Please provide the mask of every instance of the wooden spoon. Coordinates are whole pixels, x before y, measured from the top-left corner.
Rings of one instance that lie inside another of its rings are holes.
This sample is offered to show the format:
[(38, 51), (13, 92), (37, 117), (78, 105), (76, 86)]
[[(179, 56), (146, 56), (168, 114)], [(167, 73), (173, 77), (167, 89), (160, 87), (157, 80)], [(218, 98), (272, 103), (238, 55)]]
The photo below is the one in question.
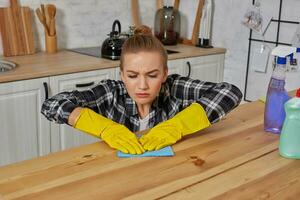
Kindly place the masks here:
[(46, 5), (46, 7), (49, 23), (48, 28), (49, 26), (49, 34), (50, 36), (54, 36), (56, 34), (55, 25), (55, 21), (56, 9), (55, 5), (51, 4), (47, 4), (49, 5)]
[(55, 5), (51, 4), (47, 4), (49, 5), (46, 5), (46, 9), (49, 17), (51, 19), (55, 18), (56, 13), (56, 9)]
[(37, 8), (36, 11), (36, 13), (40, 22), (41, 22), (44, 27), (46, 33), (49, 34), (49, 30), (47, 26), (46, 19), (45, 15), (43, 15), (42, 10), (42, 9)]

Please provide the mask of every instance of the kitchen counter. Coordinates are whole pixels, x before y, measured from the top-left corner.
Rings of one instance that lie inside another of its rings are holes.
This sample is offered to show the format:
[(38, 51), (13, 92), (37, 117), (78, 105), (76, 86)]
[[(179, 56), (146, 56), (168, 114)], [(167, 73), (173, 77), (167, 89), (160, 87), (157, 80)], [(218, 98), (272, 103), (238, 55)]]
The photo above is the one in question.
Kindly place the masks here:
[[(7, 57), (3, 58), (3, 59), (15, 62), (19, 65), (14, 69), (0, 74), (0, 83), (21, 80), (51, 76), (72, 73), (95, 70), (115, 67), (119, 66), (119, 61), (114, 61), (106, 59), (93, 57), (76, 53), (70, 51), (64, 50), (54, 54), (38, 53), (31, 55), (11, 57)], [(172, 50), (179, 51), (179, 53), (171, 54), (169, 56), (169, 60), (191, 57), (219, 54), (225, 53), (226, 50), (223, 48), (216, 48), (206, 49), (190, 46), (180, 44), (175, 46), (166, 46), (166, 48)]]
[(109, 148), (105, 143), (100, 142), (71, 149), (35, 159), (6, 166), (0, 168), (0, 196), (6, 199), (62, 199), (66, 200), (85, 199), (147, 199), (206, 199), (210, 198), (221, 199), (298, 199), (300, 194), (300, 161), (287, 159), (280, 156), (278, 152), (279, 135), (263, 132), (263, 116), (264, 104), (258, 101), (241, 105), (220, 122), (198, 133), (185, 138), (173, 146), (175, 156), (160, 158), (136, 158), (126, 159), (116, 157), (116, 151)]

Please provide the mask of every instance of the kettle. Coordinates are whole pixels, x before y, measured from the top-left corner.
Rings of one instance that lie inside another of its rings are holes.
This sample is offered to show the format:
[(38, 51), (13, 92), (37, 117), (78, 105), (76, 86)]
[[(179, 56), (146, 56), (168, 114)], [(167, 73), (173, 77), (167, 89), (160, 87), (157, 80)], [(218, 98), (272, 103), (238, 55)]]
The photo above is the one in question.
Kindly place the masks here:
[[(114, 60), (118, 60), (120, 59), (122, 46), (125, 41), (128, 37), (129, 36), (125, 34), (121, 34), (121, 25), (119, 20), (115, 20), (113, 23), (112, 27), (112, 31), (108, 34), (109, 38), (105, 39), (102, 45), (101, 50), (101, 57), (110, 59)], [(117, 31), (116, 29), (116, 25), (118, 29)]]

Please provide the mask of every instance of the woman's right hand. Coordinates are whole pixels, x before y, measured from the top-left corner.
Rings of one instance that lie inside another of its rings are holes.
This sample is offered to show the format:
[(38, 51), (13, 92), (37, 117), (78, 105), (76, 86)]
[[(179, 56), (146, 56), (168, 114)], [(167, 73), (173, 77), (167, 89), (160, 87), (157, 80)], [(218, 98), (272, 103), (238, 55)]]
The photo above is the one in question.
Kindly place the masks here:
[(96, 137), (103, 139), (109, 146), (113, 148), (121, 151), (125, 153), (136, 154), (141, 154), (145, 152), (144, 148), (142, 146), (138, 141), (137, 137), (128, 128), (123, 125), (117, 123), (99, 114), (88, 108), (81, 108), (79, 114), (74, 115), (76, 119), (75, 122), (69, 117), (71, 123), (73, 123), (74, 128), (78, 129)]
[(111, 147), (119, 150), (125, 153), (136, 154), (141, 154), (145, 152), (145, 151), (141, 144), (139, 143), (137, 138), (134, 133), (131, 132), (128, 128), (123, 125), (121, 125), (116, 123), (106, 128), (104, 132), (101, 133), (101, 138)]

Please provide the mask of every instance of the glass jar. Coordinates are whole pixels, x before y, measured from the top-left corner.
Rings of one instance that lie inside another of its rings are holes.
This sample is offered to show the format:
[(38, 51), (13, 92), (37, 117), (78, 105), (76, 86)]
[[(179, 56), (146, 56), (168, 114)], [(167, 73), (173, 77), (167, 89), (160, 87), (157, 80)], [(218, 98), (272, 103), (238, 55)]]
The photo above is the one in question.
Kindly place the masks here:
[(157, 11), (155, 17), (155, 22), (154, 26), (155, 36), (165, 45), (176, 45), (179, 39), (180, 35), (180, 14), (178, 10), (171, 7), (164, 6), (164, 7), (158, 10)]

